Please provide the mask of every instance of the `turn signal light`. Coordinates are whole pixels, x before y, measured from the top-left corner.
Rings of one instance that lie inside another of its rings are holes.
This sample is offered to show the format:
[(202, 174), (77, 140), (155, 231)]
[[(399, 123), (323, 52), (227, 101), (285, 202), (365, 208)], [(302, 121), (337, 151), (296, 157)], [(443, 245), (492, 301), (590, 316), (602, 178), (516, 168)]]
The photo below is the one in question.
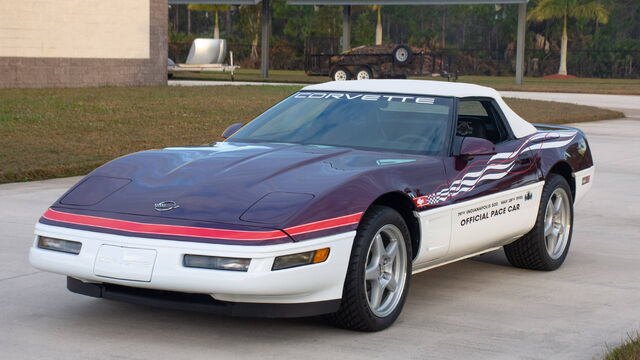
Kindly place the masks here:
[(246, 272), (248, 270), (251, 259), (245, 258), (238, 258), (220, 257), (197, 255), (184, 255), (183, 264), (185, 267), (209, 269), (219, 270), (238, 271)]
[(82, 246), (80, 242), (58, 239), (40, 236), (38, 238), (38, 247), (44, 249), (62, 252), (73, 254), (79, 254)]
[(301, 266), (319, 263), (326, 261), (328, 257), (330, 252), (330, 248), (324, 248), (318, 250), (288, 255), (280, 256), (275, 258), (272, 270), (279, 270)]

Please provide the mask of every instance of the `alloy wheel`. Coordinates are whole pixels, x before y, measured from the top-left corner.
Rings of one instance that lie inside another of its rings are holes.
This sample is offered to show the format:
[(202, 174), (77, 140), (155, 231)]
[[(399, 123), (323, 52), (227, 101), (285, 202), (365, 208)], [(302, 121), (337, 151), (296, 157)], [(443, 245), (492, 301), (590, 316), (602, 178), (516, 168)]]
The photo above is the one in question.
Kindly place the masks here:
[(384, 317), (392, 313), (401, 300), (405, 284), (407, 260), (405, 241), (401, 231), (394, 225), (388, 224), (379, 229), (369, 247), (365, 269), (365, 286), (368, 305), (373, 314), (379, 317)]

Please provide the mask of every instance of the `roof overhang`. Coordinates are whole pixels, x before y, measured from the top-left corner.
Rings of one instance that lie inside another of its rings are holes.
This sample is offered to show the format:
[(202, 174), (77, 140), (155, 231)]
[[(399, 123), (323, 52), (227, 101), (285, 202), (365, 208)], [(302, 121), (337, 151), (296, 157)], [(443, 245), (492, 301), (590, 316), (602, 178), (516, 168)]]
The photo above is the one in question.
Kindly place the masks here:
[(236, 5), (253, 5), (257, 4), (262, 0), (168, 0), (169, 5), (197, 4), (218, 4), (223, 5), (221, 4)]
[[(514, 4), (527, 3), (531, 0), (288, 0), (287, 3), (291, 5), (460, 5), (483, 4)], [(243, 5), (255, 5), (261, 2), (261, 0), (168, 0), (168, 4), (220, 4)]]
[(461, 5), (484, 4), (520, 4), (529, 2), (529, 0), (288, 0), (287, 3), (293, 5)]

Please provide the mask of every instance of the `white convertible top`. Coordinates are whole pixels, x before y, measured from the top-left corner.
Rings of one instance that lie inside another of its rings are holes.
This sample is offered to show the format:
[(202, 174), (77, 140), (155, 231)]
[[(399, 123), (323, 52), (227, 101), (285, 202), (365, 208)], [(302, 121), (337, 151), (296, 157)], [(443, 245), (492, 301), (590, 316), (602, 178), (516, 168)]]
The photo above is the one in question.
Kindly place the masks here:
[(464, 98), (465, 97), (486, 97), (493, 98), (500, 107), (508, 122), (514, 134), (518, 138), (522, 138), (533, 134), (537, 131), (535, 127), (515, 113), (504, 101), (501, 96), (495, 89), (473, 84), (423, 80), (400, 80), (372, 79), (371, 80), (349, 81), (335, 81), (311, 85), (301, 89), (307, 91), (330, 91), (353, 92), (367, 92), (401, 94), (424, 95), (452, 97)]

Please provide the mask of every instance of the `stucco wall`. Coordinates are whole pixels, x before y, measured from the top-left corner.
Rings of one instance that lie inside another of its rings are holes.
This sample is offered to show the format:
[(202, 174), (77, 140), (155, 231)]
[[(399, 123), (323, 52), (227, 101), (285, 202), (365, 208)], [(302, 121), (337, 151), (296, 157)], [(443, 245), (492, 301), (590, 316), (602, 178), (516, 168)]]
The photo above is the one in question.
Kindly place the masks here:
[(17, 1), (0, 1), (0, 87), (67, 87), (121, 85), (166, 85), (167, 25), (167, 0), (21, 0)]

